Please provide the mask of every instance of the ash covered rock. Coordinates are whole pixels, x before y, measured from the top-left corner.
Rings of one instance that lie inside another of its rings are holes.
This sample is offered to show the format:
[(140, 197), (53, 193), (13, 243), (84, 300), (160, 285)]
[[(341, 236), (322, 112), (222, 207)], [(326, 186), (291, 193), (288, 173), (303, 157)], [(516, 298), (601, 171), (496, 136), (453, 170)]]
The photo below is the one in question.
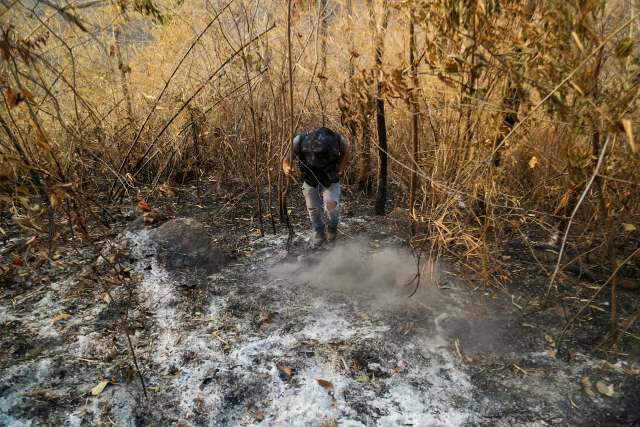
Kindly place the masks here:
[(191, 218), (176, 218), (168, 221), (148, 233), (149, 239), (156, 244), (158, 261), (162, 263), (168, 271), (173, 272), (180, 270), (188, 270), (192, 273), (207, 275), (219, 272), (225, 263), (225, 254), (211, 237), (208, 231), (203, 224)]

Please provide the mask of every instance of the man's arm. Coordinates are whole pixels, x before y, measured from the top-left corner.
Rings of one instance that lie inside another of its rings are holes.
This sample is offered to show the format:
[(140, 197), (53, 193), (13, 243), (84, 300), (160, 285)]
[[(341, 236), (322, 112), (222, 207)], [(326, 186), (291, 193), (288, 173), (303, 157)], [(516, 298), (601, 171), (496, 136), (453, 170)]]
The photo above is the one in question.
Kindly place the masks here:
[(298, 151), (301, 137), (298, 134), (293, 140), (291, 150), (289, 156), (285, 157), (282, 162), (282, 169), (285, 176), (289, 176), (293, 175), (294, 171), (293, 159), (297, 156)]
[(285, 176), (290, 176), (293, 172), (293, 167), (292, 162), (288, 159), (290, 158), (284, 158), (282, 162), (282, 169)]

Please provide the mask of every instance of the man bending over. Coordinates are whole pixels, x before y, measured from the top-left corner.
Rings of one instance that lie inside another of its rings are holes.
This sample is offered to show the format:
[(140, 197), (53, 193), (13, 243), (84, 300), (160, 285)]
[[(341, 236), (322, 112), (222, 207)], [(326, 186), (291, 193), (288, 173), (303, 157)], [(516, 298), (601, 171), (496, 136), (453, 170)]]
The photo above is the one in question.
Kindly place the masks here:
[[(297, 158), (297, 164), (303, 180), (302, 189), (314, 233), (312, 243), (312, 248), (318, 248), (326, 241), (331, 242), (335, 240), (340, 217), (339, 213), (341, 191), (340, 180), (347, 168), (350, 158), (349, 143), (342, 135), (328, 128), (322, 127), (310, 132), (297, 135), (294, 139), (290, 159), (284, 158), (282, 165), (284, 174), (290, 176), (294, 169), (292, 162), (293, 158)], [(325, 213), (328, 220), (325, 227)]]

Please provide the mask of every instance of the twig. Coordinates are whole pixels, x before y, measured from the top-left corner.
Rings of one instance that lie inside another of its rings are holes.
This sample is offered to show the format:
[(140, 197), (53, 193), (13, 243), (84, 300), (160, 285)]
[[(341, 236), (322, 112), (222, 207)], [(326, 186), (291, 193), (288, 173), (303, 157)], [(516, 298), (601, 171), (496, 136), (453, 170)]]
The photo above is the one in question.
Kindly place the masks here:
[(560, 265), (563, 257), (568, 236), (573, 220), (579, 208), (590, 190), (593, 183), (604, 160), (605, 154), (610, 141), (610, 136), (607, 136), (603, 147), (599, 156), (598, 160), (591, 177), (585, 187), (570, 217), (565, 230), (555, 268), (551, 276), (547, 290), (545, 295), (545, 299), (548, 298), (556, 277), (560, 269)]
[(416, 256), (417, 271), (415, 276), (414, 277), (409, 283), (416, 281), (416, 285), (413, 291), (408, 297), (410, 298), (416, 294), (419, 288), (421, 279), (421, 271), (420, 264), (421, 254), (423, 254), (419, 251)]
[(274, 28), (276, 24), (272, 24), (270, 27), (243, 45), (224, 61), (197, 89), (181, 106), (165, 124), (154, 138), (145, 152), (138, 161), (134, 167), (134, 171), (131, 175), (135, 177), (142, 171), (148, 162), (143, 163), (144, 160), (156, 143), (180, 114), (206, 86), (222, 70), (238, 55), (248, 46), (263, 36)]
[(146, 387), (143, 376), (139, 367), (134, 349), (131, 340), (129, 332), (127, 327), (125, 324), (125, 334), (127, 338), (129, 348), (134, 364), (135, 368), (140, 380), (145, 398), (148, 398)]
[(631, 259), (637, 254), (640, 253), (640, 247), (637, 248), (617, 266), (617, 267), (606, 281), (582, 307), (566, 324), (558, 337), (556, 341), (558, 348), (566, 333), (569, 328), (578, 318), (582, 314), (586, 308), (590, 306), (597, 297), (612, 281), (616, 276), (619, 270)]
[[(143, 123), (140, 127), (135, 137), (123, 159), (116, 173), (121, 174), (134, 148), (137, 144), (146, 125), (155, 111), (158, 104), (175, 75), (187, 57), (198, 42), (218, 18), (231, 4), (235, 0), (231, 0), (220, 10), (198, 35), (194, 40), (174, 69), (172, 73), (166, 81), (163, 88), (156, 98), (148, 114)], [(110, 190), (109, 197), (110, 198), (117, 182), (117, 179), (113, 184)]]
[[(288, 145), (292, 143), (295, 131), (294, 116), (293, 91), (294, 83), (293, 78), (292, 35), (292, 14), (293, 0), (287, 0), (287, 53), (288, 75), (289, 114), (289, 141)], [(289, 181), (288, 175), (285, 180), (281, 198), (282, 202), (280, 207), (281, 215), (284, 219), (288, 230), (288, 237), (286, 246), (288, 251), (295, 234), (290, 220), (287, 205)], [(289, 161), (292, 162), (291, 151), (289, 148)]]

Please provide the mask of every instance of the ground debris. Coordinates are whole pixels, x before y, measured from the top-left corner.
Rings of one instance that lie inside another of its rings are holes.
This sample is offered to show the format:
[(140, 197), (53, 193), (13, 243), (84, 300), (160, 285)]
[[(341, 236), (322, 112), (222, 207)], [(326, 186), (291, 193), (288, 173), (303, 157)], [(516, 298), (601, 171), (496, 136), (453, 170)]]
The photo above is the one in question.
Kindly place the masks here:
[[(404, 249), (379, 238), (379, 249), (365, 243), (360, 259), (383, 267), (369, 271), (348, 269), (354, 258), (348, 255), (362, 246), (352, 245), (297, 259), (298, 253), (285, 251), (286, 234), (261, 237), (235, 236), (239, 248), (251, 254), (218, 266), (215, 274), (197, 277), (197, 286), (180, 286), (191, 275), (177, 276), (162, 259), (160, 246), (151, 240), (149, 227), (135, 231), (129, 230), (105, 243), (104, 260), (87, 268), (86, 261), (45, 286), (27, 287), (0, 301), (0, 318), (3, 328), (0, 379), (0, 426), (29, 421), (61, 425), (131, 424), (176, 425), (350, 425), (533, 425), (542, 419), (568, 425), (595, 420), (606, 409), (619, 421), (635, 411), (624, 397), (640, 388), (637, 382), (625, 378), (634, 366), (614, 362), (605, 366), (594, 358), (578, 353), (569, 362), (548, 353), (555, 348), (554, 331), (531, 320), (510, 317), (503, 307), (513, 307), (509, 298), (480, 303), (452, 278), (445, 292), (428, 286), (408, 300), (403, 290)], [(148, 387), (149, 399), (144, 399), (123, 333), (124, 318)], [(230, 238), (214, 227), (205, 227), (209, 246)], [(326, 273), (321, 281), (309, 264), (319, 263)], [(357, 286), (358, 273), (367, 278), (367, 286)], [(60, 313), (74, 314), (52, 323)], [(590, 396), (581, 377), (589, 379)]]

